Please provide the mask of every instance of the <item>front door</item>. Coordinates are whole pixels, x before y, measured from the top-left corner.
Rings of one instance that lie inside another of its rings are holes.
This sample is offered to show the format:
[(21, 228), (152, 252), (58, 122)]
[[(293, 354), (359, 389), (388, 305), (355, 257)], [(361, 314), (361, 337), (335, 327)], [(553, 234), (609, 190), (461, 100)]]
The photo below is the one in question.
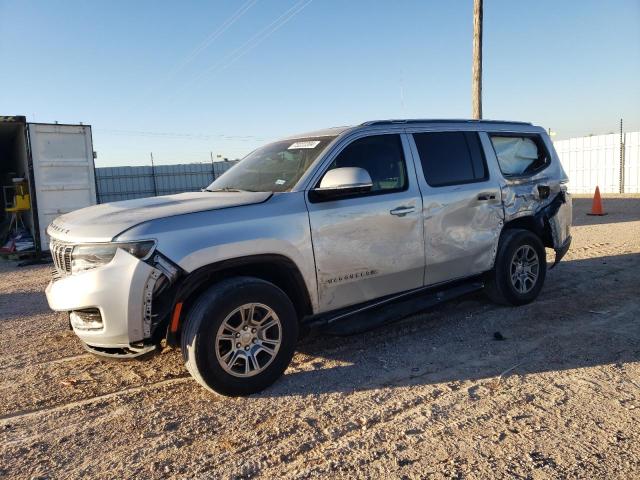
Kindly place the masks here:
[(359, 138), (351, 142), (336, 156), (327, 169), (343, 167), (361, 167), (368, 171), (373, 181), (372, 191), (352, 198), (308, 203), (311, 231), (317, 274), (320, 311), (332, 310), (422, 286), (425, 264), (421, 213), (422, 201), (411, 157), (404, 153), (409, 152), (407, 137), (399, 134), (385, 134)]
[(481, 138), (477, 131), (451, 131), (447, 132), (415, 132), (410, 139), (416, 161), (416, 167), (423, 196), (423, 206), (426, 266), (425, 273), (425, 285), (431, 285), (470, 276), (492, 269), (504, 217), (497, 165), (487, 163)]

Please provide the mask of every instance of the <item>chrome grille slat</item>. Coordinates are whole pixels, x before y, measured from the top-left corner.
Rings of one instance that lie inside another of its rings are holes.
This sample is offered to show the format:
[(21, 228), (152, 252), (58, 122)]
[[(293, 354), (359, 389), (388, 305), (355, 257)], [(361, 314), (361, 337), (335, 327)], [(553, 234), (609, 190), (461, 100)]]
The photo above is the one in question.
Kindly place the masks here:
[(54, 273), (54, 277), (59, 277), (71, 274), (71, 254), (73, 249), (73, 245), (63, 243), (52, 240), (50, 244), (50, 251), (53, 261), (55, 269)]

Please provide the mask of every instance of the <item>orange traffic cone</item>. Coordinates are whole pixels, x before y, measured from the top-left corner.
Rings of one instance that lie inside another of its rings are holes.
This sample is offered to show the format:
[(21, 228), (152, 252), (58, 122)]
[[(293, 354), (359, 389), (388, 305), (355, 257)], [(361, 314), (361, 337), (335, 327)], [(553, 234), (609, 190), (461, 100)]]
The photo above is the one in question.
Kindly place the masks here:
[(590, 213), (587, 213), (587, 215), (598, 216), (602, 216), (608, 214), (603, 211), (601, 196), (598, 185), (596, 187), (592, 204), (592, 209)]

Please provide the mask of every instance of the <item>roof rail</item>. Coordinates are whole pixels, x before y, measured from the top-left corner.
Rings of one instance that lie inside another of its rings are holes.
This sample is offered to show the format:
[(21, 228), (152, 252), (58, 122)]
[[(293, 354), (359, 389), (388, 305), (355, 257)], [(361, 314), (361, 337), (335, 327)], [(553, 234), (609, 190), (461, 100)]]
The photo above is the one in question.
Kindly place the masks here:
[(469, 119), (390, 119), (388, 120), (376, 120), (363, 122), (360, 126), (390, 125), (391, 124), (419, 124), (426, 123), (430, 124), (437, 123), (478, 123), (501, 124), (509, 124), (532, 125), (530, 122), (514, 121), (488, 120), (479, 119), (481, 120)]

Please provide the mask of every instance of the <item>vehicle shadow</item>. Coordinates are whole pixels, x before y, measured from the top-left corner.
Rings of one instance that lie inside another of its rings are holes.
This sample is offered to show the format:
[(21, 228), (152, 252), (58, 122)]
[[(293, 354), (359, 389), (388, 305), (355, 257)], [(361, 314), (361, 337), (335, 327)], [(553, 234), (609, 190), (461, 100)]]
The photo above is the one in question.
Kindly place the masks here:
[(628, 254), (563, 262), (548, 274), (546, 285), (539, 298), (531, 304), (517, 308), (493, 305), (479, 293), (365, 333), (348, 337), (335, 337), (316, 332), (301, 342), (292, 366), (278, 383), (257, 396), (262, 397), (275, 397), (361, 391), (390, 387), (446, 383), (485, 379), (505, 375), (547, 372), (640, 361), (640, 303), (637, 272), (640, 267), (640, 254)]
[(25, 316), (28, 315), (51, 313), (44, 292), (22, 291), (16, 292), (0, 293), (0, 322), (15, 320), (24, 320)]
[(602, 199), (603, 209), (606, 214), (605, 216), (590, 216), (586, 214), (591, 211), (592, 203), (592, 198), (572, 198), (573, 206), (573, 226), (578, 226), (599, 224), (618, 223), (633, 221), (640, 221), (640, 196), (623, 198), (617, 197)]

